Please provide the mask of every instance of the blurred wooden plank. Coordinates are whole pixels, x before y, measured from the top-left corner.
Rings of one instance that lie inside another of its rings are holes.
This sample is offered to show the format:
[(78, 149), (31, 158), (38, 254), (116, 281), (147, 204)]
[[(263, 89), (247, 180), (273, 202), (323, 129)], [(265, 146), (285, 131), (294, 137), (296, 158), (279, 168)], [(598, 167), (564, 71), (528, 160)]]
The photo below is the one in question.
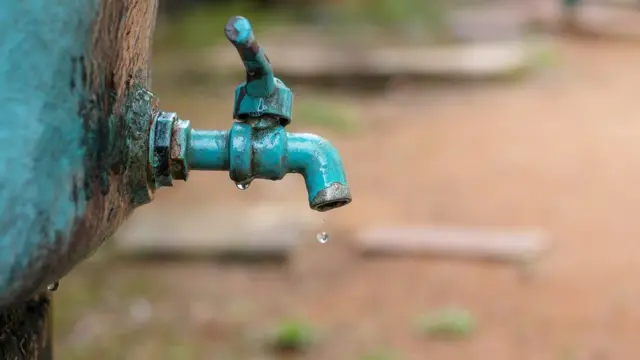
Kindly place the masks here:
[(181, 258), (217, 256), (266, 257), (287, 257), (291, 249), (306, 231), (320, 224), (306, 204), (270, 204), (266, 203), (245, 207), (237, 205), (218, 206), (212, 205), (202, 205), (187, 207), (181, 207), (179, 211), (167, 211), (162, 207), (139, 208), (114, 237), (117, 251), (124, 254), (149, 257), (176, 257)]
[(479, 41), (492, 43), (497, 41), (512, 40), (516, 41), (523, 39), (527, 36), (527, 23), (529, 18), (528, 9), (520, 3), (507, 2), (503, 1), (493, 1), (486, 4), (466, 7), (462, 7), (451, 12), (448, 17), (448, 21), (451, 34), (454, 39), (465, 42), (479, 42)]
[(633, 40), (640, 41), (640, 13), (639, 8), (614, 6), (614, 4), (585, 4), (579, 10), (579, 18), (582, 24), (592, 31), (595, 32), (608, 39)]
[[(537, 40), (509, 40), (481, 42), (432, 47), (408, 46), (373, 46), (358, 48), (352, 48), (326, 43), (315, 44), (265, 41), (261, 43), (267, 52), (277, 74), (284, 76), (308, 77), (325, 76), (351, 76), (355, 75), (376, 76), (428, 76), (464, 78), (481, 78), (507, 76), (529, 67), (531, 59), (541, 51), (547, 51), (550, 41), (542, 38)], [(244, 72), (236, 51), (229, 46), (214, 48), (208, 56), (208, 63), (215, 72)]]
[(404, 256), (419, 255), (426, 255), (483, 259), (511, 262), (519, 262), (531, 260), (539, 257), (548, 247), (548, 242), (544, 233), (538, 230), (497, 230), (448, 227), (391, 227), (366, 229), (356, 234), (356, 238), (362, 252)]

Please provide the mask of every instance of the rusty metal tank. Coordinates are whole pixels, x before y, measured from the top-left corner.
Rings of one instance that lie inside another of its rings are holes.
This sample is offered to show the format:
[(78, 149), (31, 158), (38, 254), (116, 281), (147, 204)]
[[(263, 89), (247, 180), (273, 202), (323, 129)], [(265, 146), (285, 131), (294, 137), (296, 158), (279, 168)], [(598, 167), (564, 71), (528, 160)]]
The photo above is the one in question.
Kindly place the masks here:
[(0, 108), (4, 115), (0, 132), (3, 149), (0, 153), (0, 298), (0, 358), (35, 359), (43, 356), (49, 299), (45, 289), (94, 251), (124, 220), (135, 207), (150, 200), (152, 192), (147, 183), (148, 128), (153, 120), (155, 105), (153, 97), (148, 91), (150, 50), (157, 5), (155, 0), (80, 0), (66, 1), (28, 0), (22, 1), (0, 0)]
[(11, 1), (1, 0), (0, 5), (0, 106), (5, 116), (0, 133), (4, 149), (0, 154), (0, 273), (0, 307), (24, 300), (58, 279), (97, 248), (118, 226), (136, 206), (150, 201), (152, 192), (147, 183), (148, 129), (153, 120), (155, 103), (152, 94), (148, 92), (150, 49), (156, 9), (156, 0)]

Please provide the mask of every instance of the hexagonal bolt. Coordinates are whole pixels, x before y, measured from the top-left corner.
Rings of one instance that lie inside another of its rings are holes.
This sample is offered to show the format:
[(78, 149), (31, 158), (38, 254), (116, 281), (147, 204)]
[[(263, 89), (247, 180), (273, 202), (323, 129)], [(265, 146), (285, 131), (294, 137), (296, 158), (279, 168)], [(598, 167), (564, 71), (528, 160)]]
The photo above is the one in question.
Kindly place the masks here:
[(171, 149), (172, 129), (174, 123), (177, 118), (177, 114), (169, 112), (161, 112), (156, 119), (155, 124), (150, 135), (150, 147), (151, 151), (149, 160), (151, 164), (155, 187), (172, 186), (172, 178), (169, 161)]

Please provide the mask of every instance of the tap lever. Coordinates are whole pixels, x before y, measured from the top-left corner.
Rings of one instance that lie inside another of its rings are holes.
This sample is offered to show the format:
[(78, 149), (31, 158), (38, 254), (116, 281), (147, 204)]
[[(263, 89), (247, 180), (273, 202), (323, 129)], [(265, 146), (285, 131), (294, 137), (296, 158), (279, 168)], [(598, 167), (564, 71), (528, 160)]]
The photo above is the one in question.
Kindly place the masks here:
[(246, 71), (246, 81), (236, 88), (234, 105), (233, 118), (245, 122), (250, 120), (267, 118), (276, 119), (281, 126), (287, 126), (291, 121), (293, 94), (284, 83), (274, 76), (271, 64), (263, 49), (259, 46), (255, 39), (250, 23), (245, 17), (235, 16), (230, 19), (225, 27), (225, 33), (228, 39), (236, 48), (244, 64)]
[(245, 18), (241, 16), (234, 16), (228, 22), (225, 27), (225, 34), (227, 38), (236, 48), (244, 65), (247, 74), (246, 91), (249, 96), (260, 98), (265, 98), (271, 96), (274, 92), (276, 87), (272, 66), (266, 54), (256, 41), (250, 22)]

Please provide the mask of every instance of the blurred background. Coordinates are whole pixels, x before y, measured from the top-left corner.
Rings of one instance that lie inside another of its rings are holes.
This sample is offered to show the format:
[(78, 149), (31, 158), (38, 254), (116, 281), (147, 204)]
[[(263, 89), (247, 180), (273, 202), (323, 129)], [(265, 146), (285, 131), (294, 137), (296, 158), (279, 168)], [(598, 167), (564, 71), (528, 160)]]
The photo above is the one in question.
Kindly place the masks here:
[[(225, 41), (223, 27), (230, 15), (243, 15), (251, 20), (258, 40), (270, 56), (276, 73), (296, 94), (291, 132), (314, 132), (331, 140), (341, 153), (354, 199), (351, 205), (324, 214), (310, 211), (302, 177), (291, 175), (279, 182), (255, 181), (247, 191), (239, 191), (225, 173), (192, 173), (187, 183), (159, 190), (153, 203), (138, 210), (124, 228), (92, 257), (62, 280), (55, 296), (55, 350), (58, 359), (177, 359), (251, 360), (292, 359), (345, 360), (459, 359), (492, 360), (630, 360), (640, 358), (640, 189), (640, 103), (640, 13), (634, 1), (595, 0), (580, 5), (567, 23), (559, 0), (161, 0), (155, 39), (153, 87), (165, 111), (174, 111), (198, 128), (228, 129), (232, 123), (233, 89), (244, 80), (244, 70), (234, 48)], [(325, 243), (316, 239), (323, 231), (329, 236)]]

